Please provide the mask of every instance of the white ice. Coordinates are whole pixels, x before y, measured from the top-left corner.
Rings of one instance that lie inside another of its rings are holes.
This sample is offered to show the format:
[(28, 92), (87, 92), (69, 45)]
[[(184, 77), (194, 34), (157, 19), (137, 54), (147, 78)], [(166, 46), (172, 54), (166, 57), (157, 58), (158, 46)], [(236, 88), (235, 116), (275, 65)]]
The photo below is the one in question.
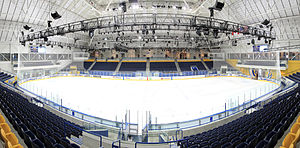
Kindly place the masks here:
[(139, 125), (145, 125), (146, 111), (150, 111), (152, 116), (152, 123), (156, 123), (156, 117), (158, 123), (168, 123), (195, 119), (226, 110), (225, 109), (225, 103), (227, 103), (227, 109), (248, 100), (256, 98), (261, 95), (274, 89), (278, 86), (272, 83), (236, 77), (217, 77), (183, 80), (155, 81), (138, 81), (116, 80), (81, 77), (59, 77), (55, 78), (27, 82), (21, 86), (35, 93), (46, 97), (51, 100), (60, 104), (60, 99), (62, 99), (62, 105), (90, 115), (116, 121), (120, 121), (124, 120), (126, 110), (130, 110), (131, 116), (131, 123), (139, 123)]

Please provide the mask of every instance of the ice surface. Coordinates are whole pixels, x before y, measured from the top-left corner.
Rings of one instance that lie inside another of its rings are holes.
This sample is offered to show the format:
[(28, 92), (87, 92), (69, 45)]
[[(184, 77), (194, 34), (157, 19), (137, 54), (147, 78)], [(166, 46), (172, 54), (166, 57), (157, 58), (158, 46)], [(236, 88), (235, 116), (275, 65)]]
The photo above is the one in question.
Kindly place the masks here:
[(65, 106), (84, 113), (95, 116), (115, 121), (120, 121), (124, 120), (126, 110), (130, 110), (131, 115), (131, 123), (138, 123), (145, 126), (146, 111), (150, 111), (152, 116), (152, 123), (156, 123), (156, 117), (158, 123), (165, 123), (192, 120), (226, 110), (224, 104), (227, 103), (227, 109), (236, 105), (257, 97), (275, 88), (276, 84), (260, 81), (235, 77), (214, 77), (184, 80), (154, 81), (138, 81), (116, 80), (82, 77), (58, 77), (36, 81), (32, 81), (22, 84), (23, 87), (31, 91), (46, 97), (59, 104), (61, 98), (64, 107)]

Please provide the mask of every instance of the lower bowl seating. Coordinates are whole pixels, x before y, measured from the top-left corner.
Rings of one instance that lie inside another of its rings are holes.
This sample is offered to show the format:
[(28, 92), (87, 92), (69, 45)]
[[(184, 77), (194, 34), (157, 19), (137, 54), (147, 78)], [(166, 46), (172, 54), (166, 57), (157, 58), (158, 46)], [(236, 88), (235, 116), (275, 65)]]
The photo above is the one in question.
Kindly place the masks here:
[[(62, 147), (72, 147), (70, 142), (68, 140), (68, 144), (66, 144), (66, 137), (71, 137), (71, 135), (78, 137), (81, 136), (83, 132), (74, 127), (81, 127), (58, 116), (43, 108), (31, 103), (25, 98), (21, 95), (3, 86), (0, 86), (0, 107), (13, 126), (18, 132), (21, 138), (23, 138), (26, 144), (29, 148)], [(5, 128), (7, 130), (11, 130), (6, 127)], [(71, 144), (75, 147), (76, 144)]]

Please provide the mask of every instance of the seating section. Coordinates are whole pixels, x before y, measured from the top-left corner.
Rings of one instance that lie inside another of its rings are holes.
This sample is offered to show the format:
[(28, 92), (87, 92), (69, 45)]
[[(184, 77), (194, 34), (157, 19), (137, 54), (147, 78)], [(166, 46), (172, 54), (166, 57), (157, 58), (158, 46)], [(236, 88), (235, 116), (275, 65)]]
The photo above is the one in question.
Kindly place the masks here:
[(3, 72), (0, 72), (0, 81), (2, 81), (2, 82), (10, 79), (14, 77), (10, 75)]
[[(203, 65), (201, 61), (197, 62), (178, 62), (178, 63), (180, 67), (181, 71), (192, 71), (191, 68), (192, 66), (196, 66), (199, 70), (206, 70), (205, 66)], [(213, 61), (205, 61), (205, 63), (210, 70), (213, 68)]]
[(175, 63), (176, 62), (150, 62), (150, 71), (177, 71), (177, 69)]
[(213, 61), (205, 61), (205, 63), (210, 70), (213, 69)]
[(202, 63), (201, 62), (201, 61), (197, 62), (178, 62), (178, 63), (180, 67), (181, 71), (192, 71), (191, 68), (193, 66), (198, 66), (196, 67), (200, 70), (206, 70), (206, 69)]
[(284, 139), (283, 143), (282, 141), (282, 146), (279, 148), (295, 148), (297, 144), (298, 142), (299, 144), (300, 138), (300, 116), (298, 116), (296, 123), (294, 123), (290, 131), (286, 136)]
[(146, 62), (122, 62), (121, 66), (119, 70), (120, 71), (146, 71)]
[[(118, 62), (96, 62), (92, 69), (90, 70), (94, 70), (107, 71), (115, 71), (116, 67), (118, 66)], [(93, 62), (84, 62), (84, 68), (87, 69), (91, 66)]]
[[(18, 132), (20, 136), (24, 141), (29, 148), (54, 148), (52, 147), (72, 148), (74, 144), (71, 145), (70, 141), (65, 138), (67, 137), (71, 138), (71, 135), (78, 137), (82, 135), (82, 131), (78, 130), (75, 126), (80, 127), (58, 116), (43, 108), (31, 103), (25, 98), (19, 94), (3, 86), (0, 86), (0, 107), (9, 121)], [(13, 140), (12, 144), (17, 144), (16, 140), (13, 135), (7, 135), (7, 139), (11, 139)], [(3, 132), (9, 131), (8, 127), (3, 126)]]
[(298, 72), (289, 76), (286, 77), (294, 81), (295, 82), (300, 83), (300, 72)]
[(23, 146), (19, 144), (19, 142), (17, 138), (14, 133), (12, 133), (10, 128), (8, 124), (6, 122), (3, 116), (0, 113), (0, 132), (2, 140), (5, 142), (5, 147), (8, 148), (23, 148)]
[[(195, 148), (202, 147), (209, 147), (213, 148), (220, 147), (224, 148), (227, 147), (250, 148), (270, 148), (275, 146), (278, 140), (282, 137), (285, 130), (287, 130), (290, 124), (294, 119), (297, 115), (300, 110), (300, 105), (299, 86), (298, 88), (283, 95), (273, 100), (267, 104), (263, 106), (263, 108), (254, 112), (250, 114), (245, 115), (233, 121), (218, 127), (205, 132), (190, 136), (184, 137), (185, 141), (182, 141), (177, 144), (184, 148), (189, 147)], [(289, 139), (293, 139), (293, 137), (289, 137)]]

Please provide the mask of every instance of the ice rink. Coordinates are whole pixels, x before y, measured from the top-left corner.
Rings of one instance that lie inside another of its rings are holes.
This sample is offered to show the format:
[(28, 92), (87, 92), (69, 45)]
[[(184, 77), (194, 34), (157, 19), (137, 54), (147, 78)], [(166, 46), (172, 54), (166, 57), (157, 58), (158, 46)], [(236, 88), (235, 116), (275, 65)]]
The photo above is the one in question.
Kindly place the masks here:
[(120, 121), (124, 120), (126, 110), (130, 110), (131, 122), (145, 125), (146, 111), (151, 111), (152, 123), (156, 123), (156, 118), (158, 123), (165, 123), (192, 120), (226, 110), (225, 109), (225, 103), (227, 103), (227, 109), (248, 100), (256, 98), (278, 87), (275, 83), (260, 81), (237, 77), (212, 77), (195, 79), (183, 80), (153, 81), (138, 81), (116, 80), (82, 77), (58, 77), (54, 78), (26, 82), (20, 86), (60, 104), (60, 99), (62, 99), (62, 105), (84, 113), (95, 116), (115, 121)]

